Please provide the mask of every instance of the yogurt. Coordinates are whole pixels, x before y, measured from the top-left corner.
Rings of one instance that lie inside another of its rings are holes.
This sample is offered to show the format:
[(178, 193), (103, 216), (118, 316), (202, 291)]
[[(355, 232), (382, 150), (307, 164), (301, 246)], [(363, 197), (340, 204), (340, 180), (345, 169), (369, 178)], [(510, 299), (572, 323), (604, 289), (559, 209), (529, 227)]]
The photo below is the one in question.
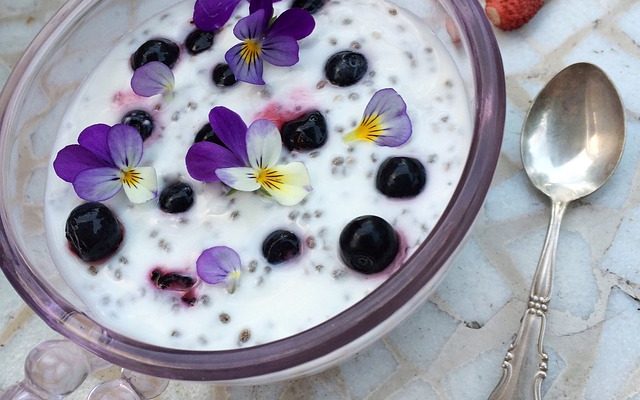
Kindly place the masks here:
[[(174, 70), (176, 85), (172, 99), (138, 97), (131, 91), (129, 57), (140, 45), (151, 38), (162, 37), (181, 44), (192, 29), (193, 0), (185, 1), (150, 19), (138, 29), (127, 34), (83, 84), (58, 133), (55, 151), (77, 141), (78, 132), (95, 123), (117, 124), (129, 110), (144, 109), (153, 117), (156, 127), (145, 143), (143, 164), (156, 168), (161, 188), (178, 180), (190, 184), (196, 193), (194, 206), (183, 214), (167, 214), (159, 209), (157, 200), (133, 206), (122, 193), (105, 202), (125, 227), (125, 238), (116, 254), (102, 263), (88, 266), (70, 251), (63, 232), (70, 210), (82, 203), (69, 184), (59, 179), (51, 168), (47, 181), (45, 214), (49, 251), (62, 275), (85, 304), (87, 314), (106, 327), (139, 341), (172, 348), (203, 350), (218, 350), (258, 345), (290, 336), (322, 323), (363, 299), (393, 273), (424, 241), (446, 207), (462, 172), (471, 141), (470, 113), (463, 83), (445, 48), (424, 24), (393, 4), (377, 0), (330, 1), (315, 15), (315, 32), (300, 42), (300, 63), (286, 68), (264, 65), (264, 87), (241, 83), (221, 89), (210, 80), (213, 66), (224, 61), (224, 53), (238, 42), (231, 31), (238, 19), (249, 14), (244, 1), (226, 26), (216, 35), (212, 49), (192, 57), (183, 50)], [(247, 124), (259, 118), (268, 118), (279, 124), (311, 110), (319, 110), (326, 118), (329, 136), (325, 146), (311, 152), (283, 152), (281, 163), (300, 160), (308, 169), (313, 190), (299, 205), (287, 207), (251, 192), (230, 192), (220, 183), (202, 183), (190, 178), (185, 165), (185, 155), (213, 106), (224, 106), (238, 113)], [(390, 223), (401, 237), (401, 250), (396, 262), (383, 273), (367, 276), (348, 269), (340, 259), (338, 239), (344, 225), (360, 215), (378, 215)], [(229, 293), (223, 285), (197, 284), (193, 306), (182, 302), (181, 293), (159, 290), (149, 279), (151, 272), (158, 268), (196, 276), (195, 261), (204, 249), (227, 245), (240, 255), (244, 269), (236, 291)], [(406, 102), (414, 133), (406, 144), (393, 148), (362, 142), (347, 144), (341, 138), (359, 123), (367, 103), (378, 89), (393, 87)], [(401, 200), (387, 198), (375, 189), (375, 178), (379, 165), (391, 156), (408, 156), (420, 160), (427, 170), (427, 185), (417, 197)], [(351, 49), (366, 55), (369, 67), (364, 79), (350, 87), (335, 87), (324, 78), (324, 63), (333, 53)], [(303, 240), (301, 255), (285, 264), (269, 265), (261, 252), (262, 241), (277, 228), (292, 231)], [(286, 9), (289, 1), (275, 3), (277, 13)]]

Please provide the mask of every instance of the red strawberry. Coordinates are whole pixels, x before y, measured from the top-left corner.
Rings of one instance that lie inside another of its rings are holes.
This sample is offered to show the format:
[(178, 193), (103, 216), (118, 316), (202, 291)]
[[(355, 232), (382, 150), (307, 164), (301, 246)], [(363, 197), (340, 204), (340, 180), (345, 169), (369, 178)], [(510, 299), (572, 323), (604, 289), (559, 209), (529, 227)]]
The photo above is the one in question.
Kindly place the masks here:
[(516, 29), (528, 22), (538, 11), (542, 6), (545, 0), (486, 0), (485, 12), (490, 21), (497, 27), (506, 31)]

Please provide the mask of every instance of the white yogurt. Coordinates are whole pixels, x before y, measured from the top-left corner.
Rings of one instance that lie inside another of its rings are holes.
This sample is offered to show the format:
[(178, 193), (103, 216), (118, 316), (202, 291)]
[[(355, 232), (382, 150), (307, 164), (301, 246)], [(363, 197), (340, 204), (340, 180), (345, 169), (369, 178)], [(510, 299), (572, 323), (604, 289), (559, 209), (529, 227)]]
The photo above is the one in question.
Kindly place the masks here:
[[(62, 275), (86, 304), (88, 314), (100, 323), (124, 335), (155, 345), (188, 349), (227, 349), (270, 342), (305, 330), (331, 318), (363, 298), (388, 278), (390, 271), (368, 277), (350, 270), (339, 259), (338, 238), (343, 227), (355, 217), (374, 213), (390, 222), (401, 236), (405, 260), (427, 236), (448, 203), (466, 161), (471, 135), (470, 115), (462, 81), (446, 51), (429, 29), (395, 6), (379, 0), (331, 1), (315, 16), (316, 30), (300, 43), (300, 63), (284, 69), (265, 64), (265, 87), (241, 83), (221, 90), (211, 82), (211, 69), (224, 60), (224, 52), (238, 42), (231, 31), (236, 19), (249, 13), (244, 2), (218, 36), (212, 49), (192, 57), (184, 49), (174, 70), (176, 87), (174, 99), (166, 102), (158, 96), (148, 99), (135, 96), (130, 89), (129, 55), (148, 39), (161, 36), (181, 44), (191, 30), (193, 1), (183, 1), (126, 36), (85, 82), (65, 118), (55, 146), (56, 151), (76, 141), (80, 131), (93, 123), (116, 124), (130, 109), (150, 110), (157, 127), (146, 142), (143, 163), (156, 168), (161, 187), (178, 179), (191, 184), (197, 194), (194, 206), (184, 214), (165, 214), (154, 201), (141, 205), (130, 205), (123, 193), (105, 202), (125, 226), (125, 238), (118, 252), (104, 263), (90, 268), (68, 250), (63, 227), (70, 211), (82, 202), (70, 186), (50, 171), (46, 191), (46, 221), (50, 251)], [(330, 135), (326, 144), (312, 153), (290, 153), (285, 150), (282, 162), (296, 160), (306, 163), (314, 190), (302, 204), (288, 208), (252, 193), (240, 192), (228, 195), (221, 183), (205, 184), (191, 179), (183, 161), (197, 131), (206, 123), (210, 109), (220, 104), (240, 114), (248, 125), (267, 109), (295, 113), (316, 109), (325, 115)], [(149, 282), (150, 271), (158, 267), (195, 276), (195, 261), (202, 251), (213, 246), (229, 246), (239, 253), (245, 268), (238, 289), (230, 295), (223, 286), (197, 285), (198, 302), (191, 308), (180, 301), (180, 293), (159, 290)], [(341, 137), (355, 127), (373, 93), (392, 86), (406, 101), (414, 132), (408, 143), (395, 149), (362, 142), (346, 146)], [(375, 177), (379, 164), (391, 155), (417, 157), (427, 168), (428, 179), (424, 192), (410, 200), (389, 200), (375, 189)], [(369, 70), (365, 78), (354, 86), (339, 89), (324, 80), (323, 65), (333, 53), (354, 48), (368, 58)], [(300, 256), (288, 263), (270, 267), (260, 252), (263, 239), (276, 228), (294, 231), (305, 242)], [(275, 3), (280, 12), (289, 1)]]

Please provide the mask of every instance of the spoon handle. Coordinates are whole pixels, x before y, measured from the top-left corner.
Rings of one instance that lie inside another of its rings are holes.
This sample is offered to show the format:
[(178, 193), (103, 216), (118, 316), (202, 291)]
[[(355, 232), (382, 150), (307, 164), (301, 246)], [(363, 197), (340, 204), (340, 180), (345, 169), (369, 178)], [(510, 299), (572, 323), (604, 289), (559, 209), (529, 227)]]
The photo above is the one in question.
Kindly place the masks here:
[(548, 306), (552, 287), (552, 280), (557, 244), (562, 217), (566, 209), (567, 203), (554, 201), (552, 205), (551, 217), (544, 244), (531, 287), (528, 303), (518, 331), (506, 354), (502, 364), (503, 374), (499, 382), (490, 395), (489, 400), (517, 400), (530, 399), (541, 400), (541, 382), (546, 378), (548, 366), (548, 356), (543, 346)]

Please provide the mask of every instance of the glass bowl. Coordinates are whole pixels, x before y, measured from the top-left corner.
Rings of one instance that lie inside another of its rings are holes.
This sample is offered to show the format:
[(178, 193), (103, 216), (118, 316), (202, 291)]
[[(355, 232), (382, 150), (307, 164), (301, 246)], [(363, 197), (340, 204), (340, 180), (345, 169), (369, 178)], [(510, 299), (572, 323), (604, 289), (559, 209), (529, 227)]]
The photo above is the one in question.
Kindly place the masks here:
[(466, 84), (474, 130), (469, 153), (461, 178), (446, 209), (427, 239), (407, 262), (377, 289), (361, 301), (328, 321), (297, 335), (255, 347), (221, 351), (186, 351), (153, 346), (127, 338), (98, 324), (87, 314), (82, 303), (60, 276), (48, 253), (44, 230), (43, 212), (45, 180), (55, 133), (83, 78), (89, 74), (121, 36), (144, 19), (171, 6), (176, 0), (133, 2), (126, 0), (70, 0), (42, 30), (17, 64), (0, 97), (0, 156), (2, 171), (0, 182), (0, 238), (1, 268), (15, 289), (36, 313), (53, 329), (107, 361), (143, 373), (175, 379), (251, 384), (287, 379), (320, 371), (348, 357), (388, 332), (426, 300), (443, 275), (455, 252), (460, 247), (484, 201), (498, 158), (504, 125), (505, 107), (504, 78), (500, 54), (492, 31), (478, 2), (465, 0), (395, 0), (396, 4), (410, 10), (429, 25), (447, 48)]

